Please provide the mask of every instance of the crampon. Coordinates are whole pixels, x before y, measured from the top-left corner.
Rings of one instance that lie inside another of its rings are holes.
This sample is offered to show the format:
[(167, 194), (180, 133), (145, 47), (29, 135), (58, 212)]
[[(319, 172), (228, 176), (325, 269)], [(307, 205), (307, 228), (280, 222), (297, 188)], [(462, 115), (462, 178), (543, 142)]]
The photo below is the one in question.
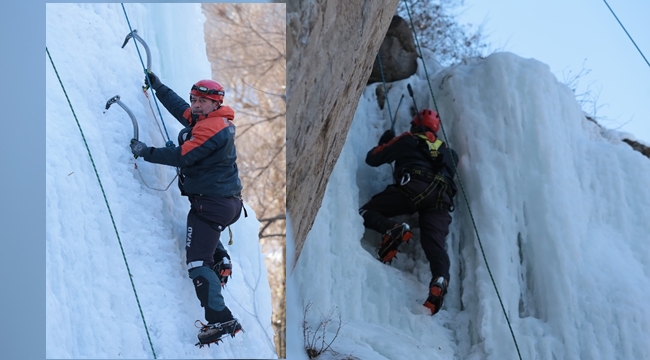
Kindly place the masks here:
[(431, 281), (430, 286), (430, 290), (427, 299), (423, 305), (431, 311), (431, 315), (436, 314), (441, 308), (443, 303), (444, 297), (447, 291), (448, 281), (442, 277), (438, 277), (437, 279)]
[(398, 248), (403, 242), (408, 242), (413, 235), (407, 223), (397, 225), (393, 228), (387, 231), (382, 237), (382, 242), (378, 250), (378, 259), (384, 263), (390, 263), (394, 259), (398, 252)]
[[(237, 333), (244, 331), (240, 323), (235, 319), (221, 323), (209, 324), (205, 324), (198, 320), (195, 322), (195, 326), (200, 329), (198, 336), (199, 343), (198, 341), (195, 345), (201, 348), (206, 345), (210, 346), (212, 344), (219, 345), (219, 342), (222, 342), (225, 335), (229, 335), (234, 338)], [(201, 326), (197, 325), (198, 322)]]

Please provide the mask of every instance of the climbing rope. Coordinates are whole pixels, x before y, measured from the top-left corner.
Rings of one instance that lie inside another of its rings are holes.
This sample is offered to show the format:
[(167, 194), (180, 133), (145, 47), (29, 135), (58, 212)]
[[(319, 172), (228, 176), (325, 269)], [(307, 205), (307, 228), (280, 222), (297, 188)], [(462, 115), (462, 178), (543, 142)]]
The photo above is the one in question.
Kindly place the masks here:
[[(523, 359), (522, 358), (511, 323), (508, 316), (504, 305), (497, 287), (496, 282), (492, 274), (477, 227), (461, 178), (458, 176), (459, 184), (466, 204), (468, 208), (470, 217), (480, 248), (489, 276), (491, 280), (500, 304), (503, 313), (508, 325), (511, 334), (520, 360)], [(422, 52), (415, 29), (409, 5), (407, 0), (404, 0), (416, 43), (420, 56), (423, 60), (422, 63), (432, 99), (433, 99), (435, 110), (439, 114), (438, 108), (432, 88), (429, 76), (427, 71)], [(440, 125), (446, 143), (449, 144), (441, 117)], [(456, 161), (452, 156), (455, 174), (458, 174), (458, 170)]]
[[(382, 64), (379, 51), (377, 57), (384, 90), (384, 94), (391, 123), (391, 130), (394, 135), (394, 131), (395, 133), (394, 127), (398, 110), (403, 100), (404, 96), (401, 97), (396, 110), (394, 118), (392, 115), (388, 96), (388, 92)], [(391, 173), (395, 170), (392, 163), (390, 164), (392, 170)]]
[(167, 191), (171, 185), (176, 179), (179, 176), (178, 173), (176, 175), (166, 187), (162, 189), (158, 188), (155, 188), (149, 185), (148, 184), (145, 180), (140, 170), (137, 165), (138, 164), (134, 162), (134, 167), (137, 171), (144, 185), (148, 188), (152, 190), (159, 191)]
[[(166, 127), (158, 104), (155, 96), (153, 96), (155, 104), (157, 108), (167, 139), (166, 146), (169, 147), (173, 147), (174, 145), (170, 138)], [(138, 55), (140, 59), (143, 70), (148, 81), (150, 83), (149, 75), (147, 70), (145, 66), (138, 46), (136, 41), (134, 39), (133, 43), (134, 42)], [(123, 2), (121, 5), (131, 33), (131, 36), (135, 39), (134, 33), (132, 28), (126, 11)]]
[(394, 133), (394, 125), (396, 121), (397, 113), (404, 97), (404, 95), (401, 96), (400, 100), (396, 109), (395, 114), (394, 116), (391, 116), (390, 104), (389, 102), (388, 95), (388, 91), (386, 85), (386, 81), (384, 75), (383, 68), (379, 53), (378, 53), (377, 57), (383, 85), (385, 98), (386, 99), (387, 107), (388, 110), (391, 123), (391, 129)]
[(609, 5), (606, 0), (604, 0), (604, 1), (606, 5), (617, 21), (634, 45), (645, 61), (648, 65), (650, 68), (650, 63), (646, 58), (633, 39), (626, 29), (616, 15), (613, 10)]
[(92, 165), (105, 201), (117, 238), (131, 284), (145, 329), (154, 358), (155, 360), (157, 358), (151, 339), (145, 319), (133, 280), (133, 276), (131, 273), (122, 244), (111, 209), (106, 196), (102, 183), (89, 148), (84, 134), (63, 84), (47, 47), (46, 48), (46, 52), (48, 56), (65, 96), (81, 134), (85, 146), (89, 155), (90, 159)]
[[(143, 92), (147, 98), (149, 107), (154, 118), (157, 120), (154, 109), (153, 108), (151, 104), (151, 100), (150, 99), (147, 91), (143, 88)], [(161, 128), (160, 123), (159, 121), (156, 121), (156, 124), (158, 128), (162, 138), (163, 138), (163, 142), (165, 142), (165, 134), (163, 133), (163, 129)]]
[(391, 129), (394, 133), (394, 121), (390, 107), (387, 88), (381, 60), (380, 53), (381, 52), (378, 52), (377, 57), (381, 76), (384, 90), (384, 94), (391, 123)]
[[(149, 84), (151, 83), (148, 70), (145, 66), (135, 37), (134, 31), (131, 26), (128, 16), (123, 3), (121, 3), (122, 8), (128, 25), (130, 30), (131, 37), (134, 39), (134, 43), (144, 71), (146, 77)], [(152, 96), (155, 104), (158, 111), (159, 117), (164, 129), (167, 140), (165, 146), (168, 147), (174, 147), (174, 143), (171, 141), (166, 127), (157, 101), (156, 96)], [(146, 184), (142, 175), (137, 167), (134, 163), (136, 169), (139, 173), (143, 181), (148, 188), (159, 191), (163, 191), (167, 190), (177, 177), (180, 176), (181, 172), (180, 168), (176, 166), (176, 175), (169, 184), (164, 190), (153, 188)], [(149, 102), (149, 105), (155, 119), (155, 114), (151, 106), (149, 97), (145, 88), (142, 89)], [(160, 126), (157, 120), (156, 123), (160, 131)]]
[[(144, 185), (148, 188), (157, 191), (164, 191), (168, 190), (171, 185), (176, 179), (180, 174), (180, 169), (176, 167), (176, 175), (164, 189), (156, 188), (149, 185), (144, 178), (136, 162), (133, 163), (135, 169), (138, 173)], [(148, 100), (149, 107), (152, 113), (154, 118), (156, 118), (152, 105), (147, 92), (143, 87), (143, 91)], [(163, 139), (163, 141), (165, 140), (162, 128), (160, 126), (160, 122), (156, 120), (156, 124)]]

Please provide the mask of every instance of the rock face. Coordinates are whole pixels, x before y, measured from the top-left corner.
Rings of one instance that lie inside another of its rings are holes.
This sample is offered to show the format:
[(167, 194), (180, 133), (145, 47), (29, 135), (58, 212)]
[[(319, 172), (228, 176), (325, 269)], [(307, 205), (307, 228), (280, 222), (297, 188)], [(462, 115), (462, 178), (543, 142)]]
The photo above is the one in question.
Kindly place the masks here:
[(372, 71), (368, 83), (369, 84), (382, 81), (382, 70), (385, 82), (391, 82), (407, 78), (414, 74), (417, 69), (417, 58), (418, 56), (412, 32), (406, 20), (396, 15), (393, 17), (387, 32), (379, 50), (379, 54), (381, 61), (381, 68), (377, 58), (375, 58)]
[(299, 256), (307, 234), (311, 228), (321, 203), (329, 177), (342, 148), (361, 94), (367, 83), (374, 60), (397, 7), (398, 0), (305, 0), (287, 2), (287, 46), (288, 50), (287, 77), (287, 211), (291, 220), (291, 230), (296, 246), (294, 265)]
[(639, 152), (645, 156), (649, 158), (650, 158), (650, 147), (648, 147), (636, 141), (628, 139), (623, 139), (623, 141), (630, 145), (633, 149)]

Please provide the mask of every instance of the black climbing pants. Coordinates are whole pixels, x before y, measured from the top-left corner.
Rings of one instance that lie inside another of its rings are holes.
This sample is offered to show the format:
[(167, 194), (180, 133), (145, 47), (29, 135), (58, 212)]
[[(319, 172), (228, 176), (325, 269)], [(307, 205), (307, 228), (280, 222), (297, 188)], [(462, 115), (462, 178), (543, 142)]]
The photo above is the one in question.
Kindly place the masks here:
[(191, 206), (187, 219), (186, 250), (186, 259), (189, 275), (193, 282), (197, 296), (205, 310), (205, 317), (208, 323), (224, 322), (233, 319), (230, 311), (226, 306), (221, 291), (221, 283), (216, 274), (211, 268), (215, 255), (219, 260), (226, 252), (220, 240), (221, 231), (239, 219), (243, 205), (241, 198), (235, 197), (221, 198), (197, 195), (188, 195)]
[(213, 257), (216, 251), (225, 251), (220, 241), (220, 237), (221, 231), (238, 220), (242, 210), (243, 203), (241, 198), (235, 197), (222, 198), (197, 195), (188, 195), (191, 206), (187, 219), (186, 249), (187, 255), (186, 260), (188, 264), (203, 260), (203, 265), (211, 266), (214, 261)]
[(452, 219), (448, 210), (452, 204), (451, 199), (444, 184), (416, 179), (413, 179), (404, 185), (390, 185), (383, 191), (373, 196), (371, 200), (361, 207), (360, 212), (364, 220), (364, 226), (382, 234), (393, 227), (398, 223), (388, 218), (400, 215), (411, 215), (418, 211), (420, 231), (420, 241), (426, 257), (429, 262), (433, 279), (442, 276), (449, 281), (449, 271), (450, 263), (446, 248), (445, 239), (449, 232), (449, 226)]

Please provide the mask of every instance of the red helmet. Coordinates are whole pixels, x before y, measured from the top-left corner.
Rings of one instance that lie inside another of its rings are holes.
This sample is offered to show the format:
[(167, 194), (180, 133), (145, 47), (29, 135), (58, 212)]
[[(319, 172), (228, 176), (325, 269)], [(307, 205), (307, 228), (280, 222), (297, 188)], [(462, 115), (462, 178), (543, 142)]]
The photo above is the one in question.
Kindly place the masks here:
[(439, 129), (440, 123), (440, 119), (437, 112), (429, 109), (423, 109), (420, 113), (415, 115), (411, 123), (414, 126), (423, 126), (432, 130), (437, 133)]
[(195, 96), (202, 97), (217, 101), (222, 104), (225, 93), (224, 89), (222, 85), (215, 81), (205, 79), (207, 80), (201, 80), (194, 84), (191, 89), (190, 94)]

